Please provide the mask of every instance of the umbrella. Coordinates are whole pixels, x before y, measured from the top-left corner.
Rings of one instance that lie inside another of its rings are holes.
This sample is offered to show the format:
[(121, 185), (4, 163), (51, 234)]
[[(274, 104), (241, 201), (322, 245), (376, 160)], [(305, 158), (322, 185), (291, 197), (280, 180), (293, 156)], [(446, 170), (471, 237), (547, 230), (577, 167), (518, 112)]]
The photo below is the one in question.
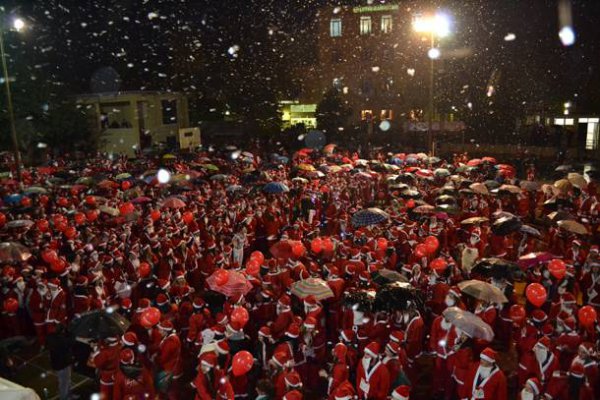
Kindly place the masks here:
[(502, 291), (498, 288), (486, 282), (478, 280), (468, 280), (457, 283), (461, 292), (483, 301), (490, 303), (500, 304), (509, 302), (508, 300)]
[(300, 170), (309, 172), (310, 171), (314, 171), (316, 170), (314, 166), (310, 164), (302, 163), (297, 166), (298, 169)]
[(29, 249), (23, 245), (17, 242), (2, 242), (0, 245), (0, 262), (6, 263), (17, 262), (22, 262), (27, 261), (31, 257), (31, 253)]
[(434, 171), (434, 175), (438, 177), (446, 177), (451, 175), (450, 171), (447, 169), (443, 168), (439, 168)]
[(15, 220), (11, 221), (6, 224), (6, 228), (11, 229), (27, 228), (31, 227), (34, 223), (34, 221), (22, 219), (18, 219), (20, 220)]
[(461, 210), (459, 206), (455, 204), (441, 204), (436, 206), (436, 211), (441, 212), (443, 212), (449, 214), (458, 214), (462, 211)]
[(540, 188), (540, 184), (538, 182), (532, 181), (520, 181), (522, 182), (518, 185), (524, 190), (528, 190), (534, 192)]
[(405, 310), (417, 307), (416, 308), (423, 309), (424, 303), (422, 293), (408, 283), (404, 282), (393, 282), (395, 283), (386, 284), (377, 291), (374, 304), (375, 311), (386, 311)]
[(136, 204), (141, 204), (148, 203), (152, 202), (152, 199), (148, 197), (142, 196), (138, 197), (137, 197), (130, 201), (133, 203)]
[(396, 271), (390, 270), (385, 268), (376, 271), (371, 274), (373, 281), (379, 285), (383, 285), (395, 282), (403, 282), (405, 283), (409, 281), (401, 274)]
[(27, 195), (36, 194), (45, 194), (48, 192), (45, 188), (37, 186), (32, 186), (27, 188), (22, 192)]
[(120, 215), (120, 211), (116, 208), (111, 207), (103, 205), (102, 204), (99, 208), (98, 206), (99, 211), (107, 214), (111, 216), (115, 217)]
[(519, 230), (523, 224), (519, 218), (515, 217), (501, 217), (495, 221), (492, 225), (492, 231), (495, 235), (504, 236)]
[(456, 204), (456, 198), (452, 196), (448, 195), (440, 195), (442, 196), (438, 196), (435, 200), (435, 203), (439, 205), (444, 204)]
[(310, 295), (314, 295), (317, 300), (322, 300), (334, 297), (334, 293), (324, 280), (317, 278), (313, 278), (311, 277), (306, 279), (298, 281), (292, 284), (291, 293), (297, 296), (298, 298), (303, 299)]
[(512, 194), (516, 194), (521, 193), (521, 189), (518, 187), (517, 186), (504, 184), (505, 185), (501, 185), (498, 189), (499, 192), (507, 192)]
[(229, 179), (229, 175), (223, 174), (216, 174), (212, 176), (211, 175), (210, 180), (217, 181), (225, 181)]
[(102, 339), (108, 337), (120, 337), (129, 327), (130, 323), (127, 318), (118, 313), (112, 311), (112, 307), (108, 309), (100, 309), (87, 312), (72, 321), (70, 327), (70, 332), (73, 336), (77, 337), (93, 339)]
[(537, 229), (529, 225), (527, 225), (523, 224), (519, 231), (522, 233), (530, 235), (536, 237), (541, 237), (541, 232)]
[(575, 221), (571, 220), (561, 220), (563, 221), (558, 221), (557, 225), (561, 228), (572, 233), (583, 235), (589, 234), (588, 233), (587, 228), (583, 225)]
[(329, 144), (323, 147), (323, 153), (328, 154), (332, 154), (334, 152), (335, 148), (338, 145), (334, 144)]
[(470, 189), (475, 193), (485, 195), (489, 195), (489, 190), (487, 186), (483, 183), (474, 183), (470, 185), (469, 184), (469, 189)]
[(307, 179), (300, 177), (296, 177), (292, 179), (292, 182), (305, 184), (309, 182)]
[(15, 205), (19, 204), (19, 203), (23, 197), (21, 194), (16, 194), (16, 193), (4, 197), (3, 199), (4, 203), (11, 205)]
[(211, 171), (215, 172), (219, 171), (219, 167), (213, 164), (201, 164), (200, 167), (209, 171)]
[(286, 240), (281, 240), (273, 245), (269, 250), (271, 254), (272, 254), (274, 258), (278, 258), (287, 259), (293, 257), (293, 247), (298, 244), (302, 245), (302, 241)]
[(518, 265), (522, 268), (528, 268), (534, 266), (539, 263), (544, 263), (556, 258), (558, 258), (552, 254), (547, 252), (534, 252), (521, 256), (518, 260)]
[(569, 173), (567, 177), (567, 179), (570, 183), (579, 188), (586, 188), (587, 186), (587, 182), (583, 176), (584, 175), (582, 175), (578, 173)]
[(226, 188), (226, 192), (231, 193), (233, 193), (237, 191), (243, 190), (243, 187), (240, 185), (231, 185)]
[(115, 176), (116, 181), (117, 180), (125, 180), (130, 178), (133, 176), (129, 173), (121, 173)]
[(490, 221), (489, 220), (489, 219), (485, 217), (472, 217), (461, 221), (461, 224), (464, 225), (469, 225), (482, 223)]
[(471, 312), (465, 311), (457, 307), (449, 307), (443, 311), (444, 318), (471, 338), (476, 338), (491, 342), (494, 337), (494, 331), (489, 325), (480, 318)]
[(77, 184), (87, 185), (88, 186), (93, 184), (94, 182), (94, 178), (87, 176), (86, 177), (82, 177), (78, 178), (75, 182)]
[(566, 220), (574, 220), (577, 218), (571, 214), (564, 211), (555, 211), (545, 216), (552, 221), (555, 222)]
[(389, 214), (378, 208), (369, 208), (358, 211), (354, 214), (351, 219), (352, 225), (355, 227), (360, 227), (379, 224), (389, 220)]
[(270, 182), (263, 187), (263, 191), (266, 193), (271, 194), (277, 194), (289, 192), (289, 190), (288, 186), (283, 183), (279, 182)]
[(561, 198), (552, 198), (543, 203), (543, 207), (548, 210), (552, 210), (556, 211), (560, 207), (567, 208), (571, 208), (573, 207), (573, 203), (567, 199)]
[(412, 189), (408, 188), (406, 189), (401, 191), (400, 196), (401, 198), (406, 199), (415, 199), (421, 197), (421, 194), (416, 189)]
[(559, 180), (554, 183), (554, 187), (555, 187), (561, 191), (562, 193), (566, 193), (567, 192), (571, 189), (572, 185), (572, 184), (569, 180), (565, 179), (560, 179), (562, 180)]
[(248, 281), (244, 275), (236, 271), (228, 270), (228, 281), (222, 285), (218, 285), (216, 281), (217, 279), (215, 275), (218, 271), (209, 276), (206, 280), (210, 289), (229, 297), (233, 297), (241, 295), (246, 295), (252, 288), (252, 284)]
[(486, 180), (484, 183), (484, 185), (489, 189), (493, 189), (498, 188), (502, 185), (500, 183), (494, 180)]
[(418, 214), (431, 214), (435, 212), (436, 210), (434, 206), (427, 204), (413, 208), (415, 209), (412, 209), (412, 212)]
[(476, 261), (471, 270), (471, 274), (479, 274), (485, 277), (502, 278), (510, 279), (510, 280), (514, 279), (516, 275), (520, 275), (521, 271), (516, 263), (500, 258), (491, 257), (489, 258), (484, 258)]
[(184, 208), (186, 205), (186, 203), (177, 197), (172, 196), (168, 198), (162, 203), (161, 208), (174, 208), (172, 209)]
[(556, 168), (555, 169), (556, 172), (567, 172), (572, 170), (574, 168), (570, 165), (561, 165)]

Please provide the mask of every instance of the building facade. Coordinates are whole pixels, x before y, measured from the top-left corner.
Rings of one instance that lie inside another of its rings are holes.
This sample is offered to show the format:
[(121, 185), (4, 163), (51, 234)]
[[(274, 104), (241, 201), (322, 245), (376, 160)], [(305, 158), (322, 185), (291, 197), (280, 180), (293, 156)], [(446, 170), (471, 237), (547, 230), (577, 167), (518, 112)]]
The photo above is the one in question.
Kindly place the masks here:
[(77, 102), (85, 108), (88, 116), (90, 125), (95, 132), (100, 134), (100, 151), (117, 154), (125, 154), (133, 157), (137, 151), (162, 143), (174, 146), (178, 140), (180, 129), (189, 127), (188, 99), (182, 94), (176, 93), (141, 91), (93, 94), (78, 95)]

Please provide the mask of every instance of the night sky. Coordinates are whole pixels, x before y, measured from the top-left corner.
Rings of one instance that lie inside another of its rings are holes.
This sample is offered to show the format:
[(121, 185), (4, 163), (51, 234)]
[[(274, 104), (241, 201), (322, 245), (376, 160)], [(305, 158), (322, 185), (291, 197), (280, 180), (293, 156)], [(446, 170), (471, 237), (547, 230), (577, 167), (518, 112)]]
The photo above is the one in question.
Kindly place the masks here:
[[(325, 0), (229, 0), (225, 1), (157, 0), (20, 0), (5, 2), (7, 15), (19, 15), (27, 19), (31, 27), (23, 34), (9, 33), (6, 37), (11, 72), (16, 76), (15, 97), (24, 96), (32, 90), (44, 89), (44, 93), (36, 98), (52, 97), (55, 91), (69, 94), (96, 91), (155, 89), (186, 91), (198, 110), (198, 119), (225, 108), (248, 113), (251, 103), (271, 104), (278, 98), (288, 98), (300, 94), (302, 78), (292, 79), (290, 70), (314, 67), (315, 41), (315, 15), (322, 5), (363, 4), (367, 1), (334, 2)], [(600, 110), (599, 85), (600, 1), (572, 0), (573, 24), (578, 37), (575, 45), (568, 48), (562, 46), (558, 37), (558, 1), (531, 0), (451, 1), (427, 2), (423, 1), (400, 1), (401, 6), (424, 11), (438, 6), (453, 16), (453, 36), (443, 43), (450, 50), (464, 50), (470, 55), (453, 59), (446, 63), (437, 84), (441, 88), (439, 104), (466, 112), (466, 104), (471, 101), (473, 108), (468, 111), (488, 115), (509, 107), (512, 113), (535, 107), (555, 107), (567, 100), (574, 101), (579, 111)], [(492, 79), (497, 89), (492, 99), (486, 97), (486, 89)], [(504, 40), (510, 32), (517, 37), (512, 41)]]

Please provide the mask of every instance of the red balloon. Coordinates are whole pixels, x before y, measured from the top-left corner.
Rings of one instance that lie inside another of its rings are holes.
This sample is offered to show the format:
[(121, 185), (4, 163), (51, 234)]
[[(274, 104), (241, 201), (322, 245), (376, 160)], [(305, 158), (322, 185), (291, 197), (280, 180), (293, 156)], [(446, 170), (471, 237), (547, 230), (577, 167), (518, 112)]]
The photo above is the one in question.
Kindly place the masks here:
[(95, 210), (90, 210), (86, 212), (86, 219), (91, 222), (94, 222), (98, 217), (98, 212)]
[(160, 219), (161, 215), (160, 211), (158, 210), (152, 210), (150, 214), (151, 219), (154, 221), (156, 221)]
[(121, 183), (121, 187), (123, 191), (125, 191), (129, 189), (130, 187), (131, 189), (131, 182), (129, 181), (124, 181)]
[(61, 274), (66, 271), (67, 263), (64, 259), (60, 258), (50, 263), (50, 269), (54, 272), (58, 274)]
[(77, 231), (75, 227), (70, 226), (65, 229), (64, 234), (68, 239), (72, 239), (76, 237), (77, 233)]
[(81, 225), (85, 223), (86, 217), (84, 213), (80, 212), (79, 212), (74, 215), (74, 220), (77, 225)]
[(258, 261), (260, 265), (263, 265), (264, 263), (265, 258), (262, 252), (257, 250), (253, 252), (252, 252), (250, 256), (250, 259), (254, 259)]
[(437, 258), (433, 260), (432, 260), (430, 264), (431, 268), (438, 273), (441, 273), (445, 271), (448, 265), (447, 261), (443, 258)]
[(237, 352), (233, 358), (232, 367), (233, 372), (234, 376), (238, 377), (244, 375), (249, 372), (252, 368), (254, 362), (254, 358), (251, 353), (245, 350)]
[(42, 232), (47, 232), (49, 229), (49, 222), (45, 219), (41, 219), (36, 221), (36, 225), (39, 231)]
[(151, 307), (143, 311), (142, 316), (140, 321), (142, 325), (146, 328), (151, 328), (159, 323), (161, 318), (161, 314), (160, 310), (154, 307)]
[(23, 197), (22, 197), (20, 202), (21, 206), (26, 207), (27, 207), (31, 206), (32, 202), (30, 198), (25, 196)]
[(250, 259), (246, 264), (246, 273), (252, 276), (258, 277), (260, 270), (260, 265), (257, 260), (253, 259)]
[(67, 222), (61, 219), (57, 220), (59, 221), (55, 221), (54, 226), (55, 230), (60, 232), (64, 232), (67, 228), (68, 227)]
[(131, 214), (135, 209), (134, 205), (132, 203), (128, 202), (126, 202), (119, 207), (120, 214), (123, 216), (125, 216)]
[(73, 196), (77, 196), (79, 192), (77, 187), (72, 187), (70, 190), (71, 195)]
[(4, 299), (3, 306), (4, 311), (10, 314), (13, 314), (17, 312), (19, 307), (19, 303), (17, 299), (11, 297), (11, 298)]
[(236, 307), (235, 307), (231, 314), (231, 321), (239, 323), (241, 327), (244, 327), (247, 323), (249, 319), (249, 314), (246, 308), (240, 306)]
[(94, 196), (89, 195), (85, 197), (85, 203), (88, 205), (92, 206), (96, 204), (96, 201)]
[(557, 259), (555, 259), (549, 262), (548, 267), (549, 271), (557, 280), (561, 280), (566, 274), (566, 266), (563, 260)]
[(229, 278), (229, 273), (227, 270), (223, 269), (218, 269), (220, 270), (215, 271), (215, 281), (218, 286), (222, 286), (226, 284), (228, 282)]
[(57, 204), (62, 207), (64, 207), (68, 206), (68, 199), (67, 199), (64, 197), (59, 197), (57, 201)]
[(439, 240), (434, 236), (428, 236), (425, 241), (425, 245), (427, 252), (428, 255), (434, 254), (438, 249), (439, 247)]
[(519, 324), (521, 323), (525, 320), (526, 316), (526, 312), (525, 308), (521, 305), (517, 304), (515, 304), (510, 308), (509, 313), (510, 318), (515, 324)]
[(139, 266), (139, 276), (142, 278), (147, 278), (149, 275), (150, 277), (151, 269), (150, 265), (146, 262), (141, 262)]
[(6, 222), (6, 218), (5, 214), (0, 212), (0, 226), (4, 226)]
[(377, 248), (382, 250), (385, 251), (388, 247), (388, 243), (387, 239), (383, 238), (379, 238), (377, 241)]
[(316, 254), (319, 254), (323, 249), (323, 243), (322, 239), (317, 237), (311, 241), (311, 251)]
[(582, 326), (586, 327), (590, 327), (591, 326), (596, 322), (597, 318), (597, 313), (595, 309), (591, 306), (590, 305), (586, 305), (586, 306), (581, 307), (578, 312), (578, 317), (580, 322)]
[(425, 244), (418, 244), (415, 249), (414, 252), (415, 256), (419, 259), (420, 259), (427, 256), (427, 250)]
[(547, 293), (545, 288), (541, 284), (537, 283), (532, 283), (527, 286), (526, 291), (526, 297), (528, 301), (532, 304), (537, 307), (541, 307), (545, 302), (547, 298)]
[(334, 248), (334, 244), (330, 237), (328, 237), (322, 240), (322, 249), (324, 253), (330, 254), (333, 252)]
[(189, 224), (193, 221), (194, 217), (192, 212), (188, 211), (184, 213), (182, 217), (183, 221), (187, 224)]
[(39, 203), (42, 205), (46, 205), (49, 201), (49, 197), (46, 195), (43, 195), (39, 196)]
[(302, 257), (305, 253), (306, 250), (302, 243), (299, 240), (292, 245), (292, 254), (297, 258), (298, 258)]
[(51, 249), (45, 249), (42, 253), (42, 258), (45, 262), (50, 263), (54, 262), (55, 261), (58, 259), (58, 255), (56, 251)]
[(411, 199), (406, 203), (406, 207), (410, 209), (414, 208), (416, 204), (415, 203), (413, 199)]

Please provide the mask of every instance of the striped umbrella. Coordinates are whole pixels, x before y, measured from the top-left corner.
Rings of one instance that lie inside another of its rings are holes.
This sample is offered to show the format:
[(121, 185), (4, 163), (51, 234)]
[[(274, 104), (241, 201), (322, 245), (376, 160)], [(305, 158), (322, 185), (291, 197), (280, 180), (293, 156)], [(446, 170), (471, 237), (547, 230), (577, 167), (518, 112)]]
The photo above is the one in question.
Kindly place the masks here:
[(379, 224), (389, 220), (389, 214), (382, 210), (378, 208), (369, 208), (358, 211), (354, 214), (351, 219), (352, 225), (355, 227), (362, 227), (366, 226)]
[(321, 300), (329, 298), (334, 297), (334, 295), (331, 289), (324, 280), (317, 278), (311, 278), (313, 277), (298, 281), (293, 284), (291, 289), (291, 293), (295, 295), (301, 299), (303, 299), (310, 295), (314, 295), (317, 300)]
[(228, 270), (228, 280), (225, 284), (221, 285), (217, 285), (217, 277), (214, 273), (206, 279), (207, 284), (211, 290), (218, 292), (228, 297), (234, 297), (240, 295), (246, 295), (252, 288), (252, 284), (248, 281), (244, 275), (236, 271)]

